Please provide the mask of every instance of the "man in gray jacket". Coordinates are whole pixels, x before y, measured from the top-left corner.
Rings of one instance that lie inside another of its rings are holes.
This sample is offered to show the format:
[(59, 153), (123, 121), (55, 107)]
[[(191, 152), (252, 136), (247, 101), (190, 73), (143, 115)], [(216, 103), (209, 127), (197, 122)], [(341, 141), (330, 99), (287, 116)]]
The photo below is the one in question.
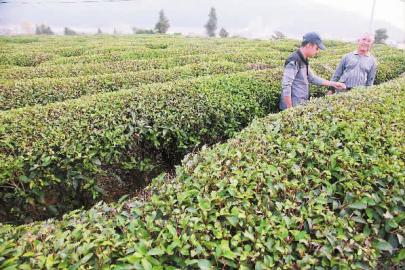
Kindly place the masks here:
[(309, 83), (312, 83), (316, 85), (329, 86), (339, 89), (345, 89), (345, 85), (340, 82), (329, 81), (316, 76), (310, 71), (308, 59), (315, 56), (319, 51), (319, 49), (324, 50), (325, 48), (319, 35), (313, 31), (304, 35), (301, 47), (295, 52), (289, 56), (285, 63), (282, 84), (282, 89), (279, 107), (282, 110), (304, 103), (309, 100)]
[[(374, 36), (368, 33), (364, 33), (358, 40), (358, 46), (356, 51), (347, 54), (343, 57), (338, 66), (332, 78), (332, 81), (341, 82), (345, 84), (348, 90), (354, 87), (365, 86), (373, 86), (376, 74), (377, 64), (376, 59), (371, 55), (370, 51), (374, 41)], [(332, 94), (334, 89), (331, 89), (327, 94)]]

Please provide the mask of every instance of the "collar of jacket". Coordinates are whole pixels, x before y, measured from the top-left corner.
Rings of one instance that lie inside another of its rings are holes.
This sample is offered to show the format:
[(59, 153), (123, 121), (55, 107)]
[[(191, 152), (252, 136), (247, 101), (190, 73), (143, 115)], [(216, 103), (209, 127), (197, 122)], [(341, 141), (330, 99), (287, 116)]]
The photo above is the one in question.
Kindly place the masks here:
[[(369, 51), (365, 54), (363, 55), (367, 57), (371, 56), (371, 54)], [(360, 54), (357, 49), (356, 51), (352, 52), (356, 55), (360, 55)]]
[(302, 61), (303, 61), (308, 67), (309, 63), (308, 59), (305, 58), (299, 48), (297, 51), (297, 53)]

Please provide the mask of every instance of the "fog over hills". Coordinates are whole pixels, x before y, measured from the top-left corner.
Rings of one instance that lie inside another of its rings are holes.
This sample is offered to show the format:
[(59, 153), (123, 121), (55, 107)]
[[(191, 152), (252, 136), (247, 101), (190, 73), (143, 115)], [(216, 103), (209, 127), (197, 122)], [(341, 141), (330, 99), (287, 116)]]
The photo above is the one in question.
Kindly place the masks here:
[[(37, 24), (43, 23), (49, 25), (56, 33), (62, 33), (65, 26), (80, 32), (95, 33), (99, 27), (105, 32), (112, 33), (114, 28), (121, 34), (132, 33), (131, 27), (152, 29), (157, 20), (159, 10), (163, 9), (170, 22), (170, 33), (179, 32), (186, 34), (204, 34), (203, 26), (207, 20), (210, 7), (214, 6), (217, 12), (218, 20), (218, 31), (222, 26), (232, 35), (238, 35), (253, 38), (269, 38), (276, 29), (293, 38), (300, 38), (304, 32), (317, 31), (325, 38), (348, 40), (354, 40), (360, 33), (368, 31), (370, 18), (364, 15), (371, 9), (371, 5), (365, 5), (363, 14), (356, 11), (355, 7), (351, 10), (346, 7), (339, 8), (313, 1), (286, 0), (282, 1), (268, 1), (252, 0), (248, 1), (234, 0), (162, 0), (150, 1), (112, 0), (108, 1), (100, 0), (89, 1), (77, 0), (40, 0), (32, 1), (15, 0), (13, 1), (3, 1), (0, 5), (0, 29), (2, 33), (11, 34), (32, 32)], [(379, 28), (387, 28), (390, 39), (399, 42), (405, 42), (405, 22), (389, 20), (389, 16), (376, 16), (371, 30)], [(404, 8), (405, 14), (405, 2), (397, 2), (398, 8)], [(376, 15), (382, 7), (382, 2), (376, 6)], [(395, 0), (386, 0), (385, 5), (390, 2)]]

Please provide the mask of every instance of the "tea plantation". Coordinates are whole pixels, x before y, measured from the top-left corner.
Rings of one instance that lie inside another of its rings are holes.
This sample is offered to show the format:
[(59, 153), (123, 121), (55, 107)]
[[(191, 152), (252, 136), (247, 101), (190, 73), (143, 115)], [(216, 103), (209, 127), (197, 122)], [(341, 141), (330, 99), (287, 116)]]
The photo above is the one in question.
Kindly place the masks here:
[[(293, 40), (265, 41), (261, 40), (188, 38), (176, 36), (136, 36), (0, 37), (0, 269), (400, 269), (405, 266), (405, 76), (404, 51), (377, 44), (372, 50), (378, 61), (376, 86), (366, 89), (355, 89), (348, 93), (325, 97), (326, 88), (311, 87), (312, 100), (306, 105), (279, 113), (277, 108), (284, 60), (300, 44)], [(327, 50), (311, 61), (311, 67), (321, 77), (330, 78), (341, 57), (356, 48), (356, 44), (328, 41)]]

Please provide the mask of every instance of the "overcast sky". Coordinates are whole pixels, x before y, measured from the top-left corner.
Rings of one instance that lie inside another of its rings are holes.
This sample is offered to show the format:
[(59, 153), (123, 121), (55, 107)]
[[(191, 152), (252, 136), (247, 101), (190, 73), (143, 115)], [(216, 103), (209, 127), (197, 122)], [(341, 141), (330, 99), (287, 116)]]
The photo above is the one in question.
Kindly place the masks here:
[[(316, 31), (326, 38), (351, 40), (361, 33), (369, 30), (373, 0), (255, 0), (137, 0), (0, 0), (0, 28), (3, 32), (7, 29), (18, 32), (33, 30), (36, 24), (44, 23), (52, 27), (53, 31), (60, 32), (66, 26), (82, 32), (94, 33), (99, 26), (104, 32), (112, 32), (114, 28), (123, 33), (131, 33), (131, 27), (153, 28), (157, 20), (159, 10), (163, 8), (171, 24), (170, 32), (194, 33), (203, 34), (204, 30), (203, 26), (208, 18), (208, 13), (211, 6), (216, 8), (219, 28), (224, 27), (232, 35), (240, 35), (255, 38), (268, 38), (276, 30), (283, 31), (287, 36), (298, 38), (306, 31)], [(405, 41), (405, 0), (376, 0), (374, 19), (372, 26), (372, 31), (381, 27), (386, 27), (392, 40)]]

